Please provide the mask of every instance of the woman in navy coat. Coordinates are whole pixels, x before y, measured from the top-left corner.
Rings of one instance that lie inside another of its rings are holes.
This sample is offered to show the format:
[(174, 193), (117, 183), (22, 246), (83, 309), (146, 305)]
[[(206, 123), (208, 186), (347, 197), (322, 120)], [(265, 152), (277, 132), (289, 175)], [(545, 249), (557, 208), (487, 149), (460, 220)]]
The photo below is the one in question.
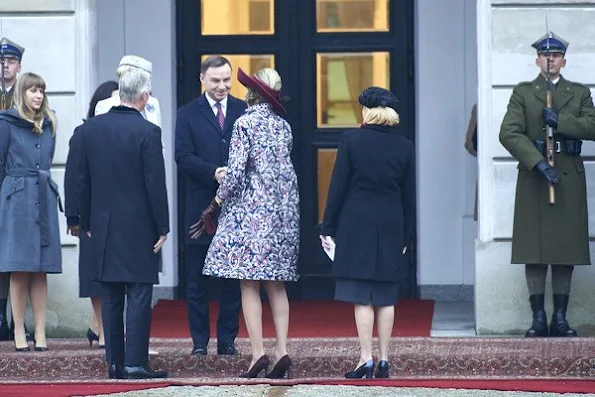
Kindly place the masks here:
[[(79, 298), (90, 298), (93, 309), (91, 323), (86, 335), (90, 345), (96, 340), (100, 348), (105, 347), (105, 341), (101, 311), (101, 283), (96, 280), (96, 265), (94, 260), (91, 239), (86, 233), (80, 233), (75, 229), (79, 224), (80, 184), (72, 173), (73, 163), (76, 154), (69, 150), (65, 171), (64, 189), (65, 193), (65, 214), (67, 218), (68, 232), (78, 236), (80, 240), (79, 251)], [(95, 91), (91, 99), (86, 119), (96, 116), (96, 106), (98, 102), (111, 97), (114, 92), (118, 90), (118, 85), (116, 81), (109, 80), (99, 85)], [(78, 133), (80, 129), (79, 125), (74, 133)]]
[(346, 378), (372, 377), (374, 370), (374, 362), (372, 358), (372, 333), (375, 316), (379, 339), (380, 361), (375, 373), (375, 377), (388, 377), (388, 346), (394, 322), (394, 306), (398, 299), (398, 280), (405, 269), (404, 256), (413, 226), (415, 190), (414, 145), (396, 128), (399, 123), (397, 109), (398, 99), (390, 92), (380, 87), (369, 87), (358, 98), (362, 106), (363, 124), (360, 128), (347, 131), (342, 135), (332, 176), (321, 231), (322, 248), (329, 248), (332, 238), (336, 244), (332, 275), (337, 279), (334, 299), (354, 303), (356, 324), (360, 341), (360, 360), (355, 370), (345, 373)]

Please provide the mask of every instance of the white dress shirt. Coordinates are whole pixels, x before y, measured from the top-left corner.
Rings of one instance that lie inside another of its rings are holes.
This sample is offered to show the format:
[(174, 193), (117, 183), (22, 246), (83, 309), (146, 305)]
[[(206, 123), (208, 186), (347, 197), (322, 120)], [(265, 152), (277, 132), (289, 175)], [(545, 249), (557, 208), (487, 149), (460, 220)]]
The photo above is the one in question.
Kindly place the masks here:
[[(218, 112), (216, 105), (217, 101), (216, 101), (209, 96), (209, 95), (205, 93), (205, 95), (210, 106), (216, 117), (217, 115), (217, 110)], [(222, 110), (224, 117), (226, 116), (227, 105), (227, 101), (228, 97), (226, 96), (225, 98), (220, 101)]]

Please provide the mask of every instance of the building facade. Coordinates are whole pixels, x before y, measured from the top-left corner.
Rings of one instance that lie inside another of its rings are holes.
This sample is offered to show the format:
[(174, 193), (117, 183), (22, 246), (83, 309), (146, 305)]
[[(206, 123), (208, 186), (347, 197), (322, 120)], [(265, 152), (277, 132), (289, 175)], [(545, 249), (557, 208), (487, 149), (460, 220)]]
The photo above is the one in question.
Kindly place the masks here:
[[(273, 66), (281, 72), (285, 93), (291, 97), (288, 118), (294, 130), (294, 160), (300, 181), (302, 212), (301, 281), (288, 289), (293, 300), (332, 297), (332, 281), (327, 277), (330, 267), (318, 243), (317, 231), (340, 132), (358, 123), (358, 110), (353, 105), (357, 91), (367, 85), (389, 86), (400, 97), (402, 126), (417, 146), (417, 235), (411, 251), (411, 267), (403, 285), (403, 295), (442, 300), (476, 300), (477, 332), (488, 334), (518, 333), (528, 325), (529, 310), (522, 268), (509, 265), (514, 176), (514, 165), (496, 139), (500, 122), (513, 84), (536, 75), (530, 43), (542, 33), (544, 2), (485, 0), (206, 0), (192, 2), (179, 0), (23, 0), (0, 5), (3, 35), (26, 47), (22, 71), (38, 72), (47, 80), (50, 103), (59, 116), (58, 144), (53, 175), (61, 185), (70, 136), (86, 112), (91, 93), (99, 83), (112, 78), (123, 54), (137, 54), (154, 62), (153, 92), (161, 104), (172, 232), (163, 251), (164, 270), (155, 289), (155, 298), (183, 298), (183, 250), (178, 223), (183, 178), (177, 176), (173, 153), (176, 109), (202, 92), (198, 78), (200, 58), (213, 53), (229, 55), (233, 65), (252, 72), (263, 66)], [(62, 275), (50, 276), (48, 330), (51, 336), (77, 335), (87, 327), (91, 304), (78, 297), (77, 240), (65, 234), (65, 222), (61, 225), (64, 259)], [(571, 41), (567, 78), (595, 85), (592, 70), (587, 66), (594, 51), (590, 48), (588, 24), (575, 24), (570, 17), (587, 22), (595, 3), (586, 1), (557, 1), (555, 6), (547, 6), (552, 30)], [(582, 331), (588, 328), (587, 308), (595, 303), (588, 293), (592, 269), (579, 269), (576, 274), (576, 291), (571, 300), (570, 319)], [(468, 155), (463, 146), (468, 117), (479, 96), (480, 155), (479, 161)], [(479, 186), (480, 222), (473, 221), (478, 162), (481, 176)], [(236, 80), (233, 95), (244, 95)], [(527, 30), (527, 18), (536, 18)]]

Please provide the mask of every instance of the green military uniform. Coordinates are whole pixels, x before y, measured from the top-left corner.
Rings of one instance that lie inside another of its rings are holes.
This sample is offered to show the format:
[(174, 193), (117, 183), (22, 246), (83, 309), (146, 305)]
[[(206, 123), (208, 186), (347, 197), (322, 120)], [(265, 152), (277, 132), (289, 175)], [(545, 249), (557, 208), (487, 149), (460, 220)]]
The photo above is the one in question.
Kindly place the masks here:
[[(7, 109), (12, 107), (14, 105), (13, 100), (14, 87), (10, 88), (12, 89), (7, 90), (6, 99), (6, 107)], [(0, 95), (2, 91), (0, 87)]]
[[(542, 110), (546, 103), (546, 81), (540, 74), (534, 81), (521, 83), (515, 87), (500, 132), (500, 141), (513, 157), (519, 161), (512, 244), (512, 263), (526, 264), (577, 265), (590, 265), (585, 169), (580, 156), (570, 156), (563, 152), (555, 154), (555, 167), (561, 174), (561, 183), (555, 186), (555, 205), (549, 205), (549, 191), (547, 181), (533, 169), (540, 160), (544, 160), (544, 156), (533, 143), (538, 140), (545, 141), (545, 129), (542, 117)], [(553, 107), (559, 111), (558, 132), (563, 133), (565, 137), (580, 140), (595, 140), (595, 112), (589, 88), (560, 77), (557, 87), (553, 92)]]
[[(568, 81), (561, 76), (551, 85), (552, 109), (545, 109), (548, 84), (541, 73), (535, 80), (518, 84), (514, 89), (500, 131), (500, 143), (519, 161), (515, 205), (512, 248), (512, 263), (526, 264), (526, 274), (534, 323), (525, 336), (577, 336), (576, 332), (567, 324), (566, 313), (569, 297), (573, 265), (591, 265), (590, 261), (585, 167), (580, 156), (582, 140), (595, 140), (595, 109), (589, 88), (581, 84)], [(550, 54), (557, 53), (563, 56), (553, 56), (553, 61), (562, 60), (569, 43), (550, 32), (533, 44), (538, 53), (541, 64), (545, 65)], [(552, 283), (554, 310), (549, 331), (544, 306), (545, 283), (548, 265), (552, 265)], [(545, 147), (547, 125), (554, 125), (555, 151), (553, 168), (546, 162)], [(555, 204), (549, 203), (549, 182), (555, 183)]]

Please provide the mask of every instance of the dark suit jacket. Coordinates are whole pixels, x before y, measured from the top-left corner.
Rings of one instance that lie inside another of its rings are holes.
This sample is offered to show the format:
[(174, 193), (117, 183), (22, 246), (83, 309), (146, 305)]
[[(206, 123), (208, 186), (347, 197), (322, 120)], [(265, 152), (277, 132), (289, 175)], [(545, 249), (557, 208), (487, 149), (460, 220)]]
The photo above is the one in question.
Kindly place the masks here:
[(75, 167), (73, 178), (81, 180), (81, 200), (80, 204), (81, 230), (91, 230), (94, 256), (97, 260), (98, 280), (107, 282), (158, 283), (159, 255), (153, 253), (153, 246), (160, 236), (169, 233), (169, 216), (160, 128), (145, 119), (134, 109), (123, 106), (111, 108), (108, 113), (91, 118), (78, 128), (71, 141), (71, 149)]
[(397, 128), (374, 125), (365, 125), (361, 128), (347, 131), (342, 135), (332, 176), (322, 225), (321, 234), (335, 237), (336, 250), (332, 273), (335, 278), (362, 279), (381, 281), (398, 281), (404, 268), (404, 256), (401, 249), (408, 244), (414, 226), (415, 196), (415, 174), (414, 145), (399, 132)]
[[(246, 108), (245, 102), (228, 95), (227, 109), (224, 127), (222, 130), (203, 92), (201, 96), (178, 109), (175, 136), (175, 157), (179, 172), (186, 176), (185, 195), (184, 230), (188, 231), (191, 224), (195, 223), (211, 201), (215, 196), (218, 186), (217, 181), (213, 178), (216, 168), (227, 165), (229, 146), (233, 124)], [(213, 237), (205, 234), (196, 240), (191, 240), (188, 233), (185, 233), (186, 243), (209, 245)]]

